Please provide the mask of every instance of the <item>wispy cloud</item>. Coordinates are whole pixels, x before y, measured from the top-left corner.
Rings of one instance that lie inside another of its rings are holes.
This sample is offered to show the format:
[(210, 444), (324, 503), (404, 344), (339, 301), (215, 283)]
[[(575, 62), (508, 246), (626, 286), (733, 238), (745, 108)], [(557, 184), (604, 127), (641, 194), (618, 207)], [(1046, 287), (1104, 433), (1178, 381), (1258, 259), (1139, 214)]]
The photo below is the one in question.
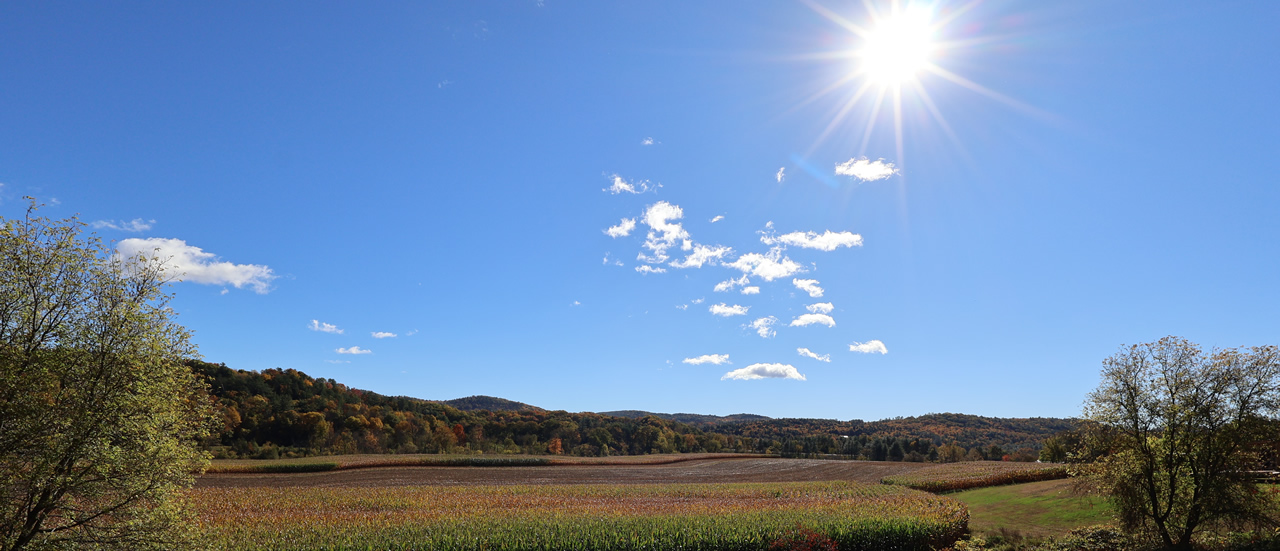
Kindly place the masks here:
[(737, 269), (749, 275), (760, 277), (768, 281), (789, 276), (807, 271), (803, 265), (783, 256), (780, 248), (774, 248), (768, 254), (752, 253), (744, 254), (732, 263), (725, 263), (724, 266)]
[(748, 287), (743, 287), (740, 291), (741, 294), (746, 295), (754, 295), (760, 293), (760, 287), (756, 286), (746, 286)]
[(691, 301), (692, 304), (700, 304), (704, 302), (706, 298), (699, 298)]
[(743, 368), (731, 371), (722, 376), (722, 380), (731, 380), (785, 379), (806, 380), (805, 376), (799, 373), (793, 365), (776, 363), (756, 363)]
[(722, 215), (717, 215), (710, 220), (710, 223), (715, 223), (724, 219), (725, 217)]
[(308, 326), (309, 330), (327, 333), (343, 334), (344, 330), (339, 328), (335, 325), (327, 323), (320, 322), (314, 318)]
[(848, 161), (836, 165), (835, 170), (836, 175), (845, 175), (853, 177), (864, 182), (874, 181), (886, 179), (899, 172), (893, 163), (879, 159), (875, 161), (871, 161), (865, 157), (860, 158), (852, 158)]
[(348, 360), (325, 360), (326, 363), (337, 364), (347, 364), (352, 363)]
[(781, 184), (785, 179), (785, 167), (780, 167), (776, 175), (776, 181)]
[(682, 304), (680, 305), (676, 305), (676, 308), (682, 310), (687, 310), (689, 305), (687, 304)]
[(371, 332), (371, 336), (376, 339), (393, 338), (399, 337), (394, 333), (388, 332), (384, 332), (378, 331), (380, 332)]
[(95, 221), (90, 224), (94, 229), (103, 229), (103, 228), (121, 231), (132, 232), (141, 232), (149, 230), (156, 221), (154, 220), (145, 220), (141, 218), (136, 218), (129, 221), (121, 221), (101, 220)]
[(659, 185), (651, 185), (648, 180), (644, 180), (628, 182), (622, 177), (616, 174), (609, 176), (611, 182), (611, 186), (602, 190), (615, 195), (622, 193), (639, 194), (658, 189)]
[(659, 273), (665, 273), (667, 269), (660, 267), (656, 267), (649, 265), (640, 265), (635, 267), (635, 271), (636, 271), (642, 274)]
[(653, 145), (657, 142), (651, 137), (647, 137), (643, 140), (642, 140), (641, 144), (647, 146)]
[(618, 225), (612, 226), (603, 231), (612, 238), (627, 236), (636, 228), (636, 220), (633, 218), (623, 218)]
[(701, 245), (694, 245), (691, 253), (682, 261), (677, 261), (670, 263), (670, 266), (677, 268), (690, 268), (692, 267), (701, 268), (704, 264), (713, 260), (719, 260), (728, 254), (732, 253), (732, 248), (725, 246), (716, 246), (712, 247)]
[[(606, 252), (603, 258), (602, 263), (604, 265), (609, 265), (611, 262), (610, 253)], [(613, 259), (612, 264), (616, 266), (624, 266), (624, 264), (621, 260)]]
[(763, 338), (771, 338), (776, 336), (776, 330), (772, 329), (772, 326), (777, 323), (778, 318), (771, 316), (755, 319), (749, 326), (756, 331), (759, 336)]
[(728, 354), (713, 354), (709, 355), (704, 355), (693, 358), (685, 358), (682, 362), (687, 364), (698, 365), (710, 363), (710, 364), (719, 365), (730, 363)]
[(823, 296), (824, 290), (817, 284), (821, 283), (817, 280), (811, 279), (793, 279), (793, 285), (799, 289), (808, 293), (811, 298), (818, 298)]
[(816, 313), (828, 314), (833, 311), (834, 307), (832, 303), (828, 302), (824, 303), (817, 303), (806, 306), (806, 308), (809, 312)]
[(349, 348), (338, 348), (334, 350), (339, 354), (344, 354), (357, 355), (370, 354), (373, 352), (367, 349), (363, 349), (358, 346), (353, 346)]
[(734, 305), (730, 306), (723, 303), (710, 305), (709, 310), (712, 314), (719, 316), (728, 317), (738, 315), (746, 315), (750, 307), (748, 306)]
[(831, 316), (824, 314), (808, 313), (810, 314), (804, 314), (791, 321), (790, 326), (806, 326), (816, 324), (820, 324), (829, 327), (835, 327), (835, 321)]
[(736, 279), (731, 279), (717, 283), (713, 289), (716, 292), (725, 292), (731, 290), (736, 286), (746, 286), (750, 281), (748, 276), (744, 275)]
[(139, 255), (167, 259), (166, 267), (184, 281), (215, 285), (231, 285), (237, 288), (249, 287), (259, 294), (267, 294), (270, 290), (270, 283), (277, 277), (269, 267), (264, 265), (240, 264), (218, 261), (215, 254), (206, 252), (179, 239), (151, 238), (142, 239), (130, 238), (117, 243), (117, 254), (126, 259)]
[(798, 354), (802, 356), (811, 358), (819, 361), (826, 362), (830, 362), (830, 354), (819, 355), (813, 352), (807, 348), (797, 348)]
[(871, 340), (869, 341), (860, 343), (856, 342), (850, 345), (850, 351), (864, 353), (874, 353), (887, 354), (887, 349), (883, 342), (876, 340)]
[(814, 232), (794, 232), (775, 237), (767, 234), (761, 236), (761, 241), (768, 245), (773, 245), (778, 243), (805, 248), (816, 249), (824, 251), (832, 251), (841, 246), (848, 247), (861, 246), (863, 242), (861, 235), (850, 232), (833, 232), (828, 230), (821, 234)]

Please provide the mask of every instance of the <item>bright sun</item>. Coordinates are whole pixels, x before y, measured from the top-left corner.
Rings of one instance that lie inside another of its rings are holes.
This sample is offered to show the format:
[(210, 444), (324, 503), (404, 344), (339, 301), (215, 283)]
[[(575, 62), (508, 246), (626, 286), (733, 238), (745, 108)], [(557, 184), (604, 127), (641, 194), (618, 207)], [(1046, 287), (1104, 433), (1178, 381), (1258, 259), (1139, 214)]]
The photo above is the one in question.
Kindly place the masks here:
[(876, 26), (864, 36), (864, 46), (858, 52), (861, 63), (860, 69), (873, 81), (883, 86), (898, 86), (914, 79), (919, 72), (927, 67), (933, 48), (931, 29), (928, 11), (912, 9), (894, 14), (877, 22)]

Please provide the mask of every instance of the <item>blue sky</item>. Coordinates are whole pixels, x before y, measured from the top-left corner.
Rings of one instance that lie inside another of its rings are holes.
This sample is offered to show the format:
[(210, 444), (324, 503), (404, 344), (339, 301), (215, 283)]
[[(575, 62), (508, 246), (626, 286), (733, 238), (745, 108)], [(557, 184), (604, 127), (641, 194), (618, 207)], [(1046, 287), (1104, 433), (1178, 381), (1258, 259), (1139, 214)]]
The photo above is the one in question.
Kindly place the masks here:
[[(292, 368), (378, 392), (441, 400), (482, 393), (570, 411), (637, 410), (873, 420), (943, 411), (1018, 417), (1076, 415), (1105, 358), (1122, 346), (1177, 334), (1210, 348), (1280, 343), (1280, 190), (1280, 36), (1273, 31), (1280, 4), (1213, 2), (947, 2), (904, 4), (847, 2), (527, 2), (374, 3), (2, 3), (0, 12), (0, 215), (21, 216), (27, 195), (38, 197), (50, 217), (75, 215), (123, 251), (161, 247), (186, 273), (174, 303), (205, 359), (241, 369)], [(928, 20), (930, 42), (903, 81), (866, 72), (878, 28), (897, 13)]]

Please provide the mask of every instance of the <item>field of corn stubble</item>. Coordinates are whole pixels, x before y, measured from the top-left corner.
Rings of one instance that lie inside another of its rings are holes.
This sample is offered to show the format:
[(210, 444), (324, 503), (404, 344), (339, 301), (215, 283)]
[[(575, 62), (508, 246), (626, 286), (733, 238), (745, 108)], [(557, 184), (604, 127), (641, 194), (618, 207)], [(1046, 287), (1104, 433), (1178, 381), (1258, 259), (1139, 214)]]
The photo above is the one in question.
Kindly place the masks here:
[(612, 550), (767, 550), (772, 542), (800, 527), (826, 535), (846, 550), (929, 550), (948, 546), (967, 532), (968, 511), (954, 499), (896, 486), (835, 482), (793, 483), (436, 487), (332, 488), (208, 488), (193, 490), (191, 495), (212, 545), (219, 549), (252, 550)]
[(883, 478), (880, 482), (938, 493), (968, 489), (1067, 478), (1069, 474), (1066, 465), (1050, 463), (1030, 463), (983, 461), (931, 465), (911, 472), (898, 474)]

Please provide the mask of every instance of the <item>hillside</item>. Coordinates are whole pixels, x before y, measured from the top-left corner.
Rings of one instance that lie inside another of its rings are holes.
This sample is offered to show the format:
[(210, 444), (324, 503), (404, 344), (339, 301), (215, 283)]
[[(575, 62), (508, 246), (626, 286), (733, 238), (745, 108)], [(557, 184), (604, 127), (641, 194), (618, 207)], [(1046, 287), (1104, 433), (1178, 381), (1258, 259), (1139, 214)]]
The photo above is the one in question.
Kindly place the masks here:
[(638, 419), (648, 416), (704, 427), (742, 421), (768, 420), (771, 418), (764, 416), (744, 413), (722, 416), (686, 413), (678, 413), (672, 414), (658, 413), (636, 410), (620, 410), (616, 411), (600, 412), (601, 415)]
[(495, 397), (480, 395), (465, 397), (439, 402), (459, 410), (471, 412), (484, 410), (489, 411), (546, 411), (541, 408), (520, 402)]

